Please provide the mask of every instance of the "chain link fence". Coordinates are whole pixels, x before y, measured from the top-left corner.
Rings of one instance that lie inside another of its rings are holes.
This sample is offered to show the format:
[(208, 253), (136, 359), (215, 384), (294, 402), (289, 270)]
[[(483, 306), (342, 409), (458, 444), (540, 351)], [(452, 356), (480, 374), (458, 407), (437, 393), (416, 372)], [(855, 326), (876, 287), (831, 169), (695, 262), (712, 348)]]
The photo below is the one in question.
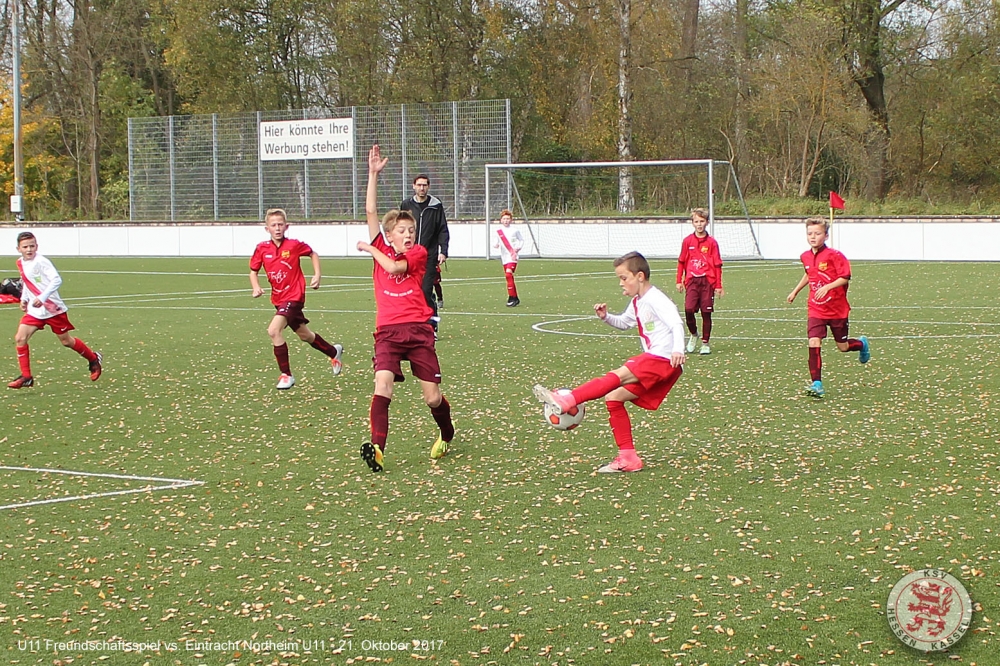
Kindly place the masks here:
[[(129, 118), (129, 165), (130, 219), (134, 221), (220, 221), (261, 220), (267, 208), (283, 207), (293, 219), (334, 220), (363, 218), (368, 148), (377, 141), (390, 161), (380, 181), (380, 210), (396, 207), (412, 194), (411, 180), (419, 173), (430, 176), (430, 193), (443, 201), (449, 218), (483, 218), (485, 211), (484, 164), (511, 161), (510, 100), (486, 100), (427, 104), (288, 111), (137, 118)], [(354, 157), (347, 159), (260, 161), (258, 143), (260, 122), (321, 119), (352, 118), (354, 122)]]

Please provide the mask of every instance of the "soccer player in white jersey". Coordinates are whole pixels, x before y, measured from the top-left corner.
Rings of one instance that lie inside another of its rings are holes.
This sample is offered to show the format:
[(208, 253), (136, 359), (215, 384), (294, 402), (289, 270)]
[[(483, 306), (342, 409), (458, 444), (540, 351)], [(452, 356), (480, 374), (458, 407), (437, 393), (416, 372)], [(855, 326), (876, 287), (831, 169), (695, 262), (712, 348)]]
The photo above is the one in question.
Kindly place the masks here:
[(96, 381), (102, 373), (102, 358), (100, 353), (92, 351), (82, 340), (70, 334), (75, 328), (69, 320), (67, 314), (68, 308), (57, 292), (63, 281), (51, 261), (39, 253), (37, 240), (31, 232), (22, 232), (17, 237), (17, 248), (22, 257), (16, 261), (23, 283), (20, 306), (23, 313), (15, 337), (17, 356), (20, 368), (20, 376), (8, 384), (9, 388), (18, 389), (33, 386), (34, 380), (31, 369), (28, 341), (37, 330), (49, 326), (63, 345), (74, 350), (88, 361), (91, 381)]
[(639, 252), (630, 252), (614, 261), (615, 271), (624, 294), (632, 299), (621, 315), (608, 314), (606, 303), (595, 304), (594, 309), (598, 317), (613, 327), (624, 330), (637, 326), (643, 354), (628, 359), (622, 367), (582, 384), (567, 394), (556, 393), (536, 384), (533, 392), (540, 401), (549, 405), (559, 414), (583, 403), (604, 396), (614, 438), (618, 448), (618, 455), (612, 462), (598, 469), (600, 473), (634, 472), (641, 470), (644, 464), (635, 451), (630, 418), (623, 403), (630, 402), (644, 409), (656, 411), (681, 374), (685, 358), (684, 324), (673, 301), (649, 282), (650, 270), (648, 262)]
[(513, 215), (510, 210), (505, 209), (501, 212), (500, 221), (500, 227), (495, 230), (492, 248), (499, 250), (505, 277), (508, 296), (506, 306), (515, 308), (520, 302), (517, 291), (514, 276), (517, 266), (519, 253), (525, 243), (519, 229), (512, 227)]

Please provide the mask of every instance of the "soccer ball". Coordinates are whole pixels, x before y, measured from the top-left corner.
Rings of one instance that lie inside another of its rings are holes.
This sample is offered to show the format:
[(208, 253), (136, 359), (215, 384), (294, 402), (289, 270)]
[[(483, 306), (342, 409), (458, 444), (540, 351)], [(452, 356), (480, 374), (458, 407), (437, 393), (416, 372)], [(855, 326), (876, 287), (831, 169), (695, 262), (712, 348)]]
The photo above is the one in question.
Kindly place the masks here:
[[(577, 427), (582, 421), (585, 415), (585, 406), (581, 404), (576, 406), (568, 412), (557, 414), (549, 404), (544, 404), (544, 414), (546, 422), (553, 427), (560, 430), (571, 430)], [(571, 390), (563, 388), (556, 391), (561, 394), (569, 394)]]

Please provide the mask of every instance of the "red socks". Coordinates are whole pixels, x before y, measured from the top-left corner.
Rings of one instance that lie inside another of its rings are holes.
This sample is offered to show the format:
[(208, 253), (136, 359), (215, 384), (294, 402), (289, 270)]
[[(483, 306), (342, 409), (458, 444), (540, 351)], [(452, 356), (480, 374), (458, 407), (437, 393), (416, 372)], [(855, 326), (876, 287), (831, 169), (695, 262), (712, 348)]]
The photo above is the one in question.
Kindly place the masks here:
[(445, 397), (442, 395), (441, 403), (436, 407), (430, 407), (432, 415), (440, 430), (443, 441), (449, 442), (454, 438), (455, 432), (454, 426), (451, 419), (450, 405)]
[(79, 338), (75, 338), (75, 342), (72, 349), (85, 358), (88, 362), (94, 361), (98, 356)]
[[(370, 408), (370, 423), (371, 443), (384, 452), (385, 451), (389, 425), (389, 410), (391, 399), (380, 395), (373, 395)], [(442, 438), (445, 442), (449, 442), (454, 438), (455, 430), (451, 420), (450, 404), (442, 395), (442, 402), (436, 407), (430, 408), (432, 415), (440, 429)]]
[[(16, 352), (21, 374), (24, 377), (32, 377), (30, 362), (30, 352), (28, 344), (23, 346), (16, 346)], [(88, 347), (85, 342), (78, 338), (74, 338), (75, 341), (71, 348), (89, 362), (95, 361), (98, 355)]]
[(291, 375), (288, 352), (288, 348), (287, 343), (280, 346), (273, 346), (274, 355), (277, 361), (281, 373), (287, 375)]
[(517, 293), (514, 279), (514, 275), (513, 271), (509, 269), (505, 269), (505, 276), (508, 294), (512, 298), (517, 298)]
[(22, 377), (32, 377), (30, 366), (30, 354), (28, 345), (16, 346), (17, 357)]
[(623, 402), (617, 401), (606, 401), (606, 405), (609, 413), (609, 421), (615, 442), (620, 450), (628, 449), (634, 451), (634, 443), (630, 418)]
[(812, 381), (821, 381), (821, 372), (822, 364), (820, 347), (809, 347), (809, 370)]
[[(315, 349), (321, 352), (333, 359), (336, 355), (336, 350), (333, 345), (324, 340), (319, 334), (316, 334), (314, 340), (309, 344)], [(287, 351), (287, 344), (286, 349)]]
[(389, 425), (389, 406), (392, 399), (378, 395), (373, 395), (370, 411), (371, 442), (384, 452), (386, 444), (387, 436)]
[(621, 380), (614, 372), (609, 372), (605, 376), (593, 379), (578, 387), (571, 392), (577, 404), (579, 404), (602, 397), (606, 395), (621, 385)]

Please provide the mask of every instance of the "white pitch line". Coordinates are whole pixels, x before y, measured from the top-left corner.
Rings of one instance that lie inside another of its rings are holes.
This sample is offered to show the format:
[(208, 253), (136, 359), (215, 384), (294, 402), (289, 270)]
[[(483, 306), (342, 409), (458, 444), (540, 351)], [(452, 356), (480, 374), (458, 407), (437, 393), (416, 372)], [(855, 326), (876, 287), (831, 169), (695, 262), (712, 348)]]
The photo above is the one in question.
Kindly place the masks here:
[(147, 481), (161, 482), (166, 485), (151, 485), (140, 488), (55, 498), (4, 505), (0, 505), (0, 511), (9, 509), (20, 508), (65, 502), (91, 499), (163, 490), (178, 489), (201, 485), (205, 485), (203, 481), (157, 477), (150, 477), (53, 469), (43, 468), (0, 466), (0, 470), (40, 473), (59, 474), (70, 476), (108, 478), (124, 480)]
[[(593, 317), (573, 317), (561, 319), (544, 321), (532, 325), (532, 330), (542, 333), (583, 337), (618, 338), (632, 338), (633, 336), (626, 333), (593, 333), (552, 330), (545, 327), (564, 323), (590, 320)], [(868, 335), (869, 340), (943, 339), (966, 339), (999, 338), (1000, 334), (985, 334), (951, 334), (929, 335), (897, 335), (889, 334), (876, 337)], [(713, 335), (713, 339), (722, 340), (747, 341), (802, 341), (805, 336), (785, 337), (743, 336), (727, 336)], [(929, 322), (929, 323), (954, 326), (967, 324), (957, 324), (953, 322)], [(764, 320), (768, 321), (782, 321), (789, 322), (794, 320)]]

